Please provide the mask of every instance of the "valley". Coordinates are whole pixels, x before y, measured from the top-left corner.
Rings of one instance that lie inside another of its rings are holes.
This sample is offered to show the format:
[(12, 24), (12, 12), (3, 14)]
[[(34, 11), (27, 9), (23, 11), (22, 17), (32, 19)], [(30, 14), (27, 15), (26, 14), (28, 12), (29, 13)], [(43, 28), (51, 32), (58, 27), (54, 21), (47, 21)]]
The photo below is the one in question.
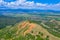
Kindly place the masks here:
[(60, 40), (60, 15), (48, 14), (34, 13), (29, 13), (31, 14), (27, 13), (16, 13), (18, 14), (11, 13), (7, 13), (9, 14), (5, 13), (2, 15), (0, 15), (0, 40)]

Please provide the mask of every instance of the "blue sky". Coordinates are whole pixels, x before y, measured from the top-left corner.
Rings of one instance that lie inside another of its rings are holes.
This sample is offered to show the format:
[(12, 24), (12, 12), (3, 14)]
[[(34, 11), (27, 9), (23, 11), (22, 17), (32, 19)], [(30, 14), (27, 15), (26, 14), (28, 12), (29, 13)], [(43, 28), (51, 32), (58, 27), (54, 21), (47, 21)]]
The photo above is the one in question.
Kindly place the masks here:
[(0, 0), (0, 9), (37, 9), (50, 10), (59, 10), (60, 12), (60, 0)]
[[(55, 4), (60, 2), (60, 0), (32, 0), (35, 2), (46, 3), (51, 4)], [(31, 0), (26, 0), (29, 1), (33, 1)]]
[[(32, 1), (42, 3), (46, 3), (51, 4), (49, 3), (54, 4), (55, 4), (60, 2), (60, 0), (26, 0), (28, 1)], [(8, 2), (12, 2), (13, 1), (13, 2), (17, 0), (4, 0), (4, 1)]]

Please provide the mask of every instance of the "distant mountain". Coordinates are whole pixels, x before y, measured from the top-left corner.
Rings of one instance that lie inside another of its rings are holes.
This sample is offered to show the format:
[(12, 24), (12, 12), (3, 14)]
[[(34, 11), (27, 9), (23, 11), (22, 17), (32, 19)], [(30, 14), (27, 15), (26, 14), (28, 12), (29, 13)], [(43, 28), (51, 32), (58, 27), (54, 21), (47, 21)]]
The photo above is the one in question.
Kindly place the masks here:
[(60, 13), (60, 11), (49, 10), (45, 10), (33, 9), (0, 9), (0, 12), (49, 12)]

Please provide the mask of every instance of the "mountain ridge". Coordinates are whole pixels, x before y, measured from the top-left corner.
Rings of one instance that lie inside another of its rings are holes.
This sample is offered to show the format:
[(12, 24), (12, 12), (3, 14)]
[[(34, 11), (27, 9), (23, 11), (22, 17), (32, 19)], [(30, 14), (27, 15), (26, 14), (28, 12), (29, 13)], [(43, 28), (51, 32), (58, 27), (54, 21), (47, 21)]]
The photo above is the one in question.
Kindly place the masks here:
[(13, 11), (18, 12), (49, 12), (60, 13), (60, 11), (54, 10), (47, 10), (35, 9), (0, 9), (0, 12), (15, 12)]

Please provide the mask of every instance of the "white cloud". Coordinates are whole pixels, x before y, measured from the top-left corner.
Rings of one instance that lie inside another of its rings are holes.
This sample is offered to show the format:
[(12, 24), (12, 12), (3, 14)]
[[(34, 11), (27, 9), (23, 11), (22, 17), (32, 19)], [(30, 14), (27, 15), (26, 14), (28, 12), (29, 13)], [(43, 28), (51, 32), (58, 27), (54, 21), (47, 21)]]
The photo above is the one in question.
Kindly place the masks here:
[(12, 2), (5, 2), (2, 0), (0, 0), (0, 6), (2, 6), (2, 5), (8, 8), (17, 9), (21, 8), (26, 9), (41, 9), (48, 10), (46, 9), (55, 10), (60, 10), (60, 3), (54, 4), (48, 4), (38, 3), (34, 3), (34, 1), (29, 1), (23, 0), (19, 0)]
[(60, 10), (60, 3), (56, 3), (58, 4), (51, 4), (47, 6), (48, 9), (53, 10)]
[(37, 3), (35, 4), (38, 6), (47, 6), (47, 4)]

